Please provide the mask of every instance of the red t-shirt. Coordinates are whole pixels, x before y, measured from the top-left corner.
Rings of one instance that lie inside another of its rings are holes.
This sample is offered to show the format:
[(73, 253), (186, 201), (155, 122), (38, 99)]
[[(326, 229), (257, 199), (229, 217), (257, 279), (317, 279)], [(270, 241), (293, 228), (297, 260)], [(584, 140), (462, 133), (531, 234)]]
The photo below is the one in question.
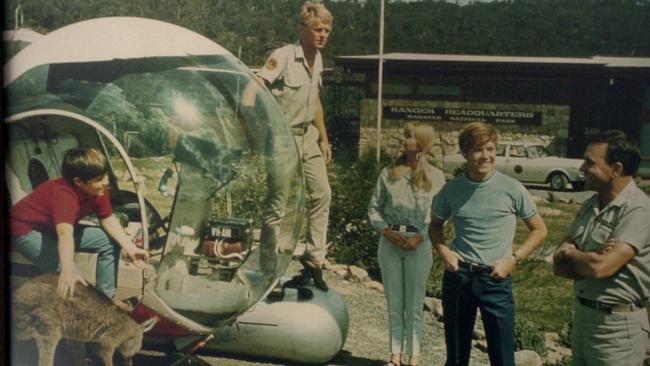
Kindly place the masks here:
[(41, 184), (32, 192), (17, 203), (11, 208), (10, 225), (12, 236), (22, 236), (33, 230), (55, 233), (55, 226), (60, 223), (77, 224), (80, 219), (93, 212), (101, 219), (110, 216), (112, 212), (108, 191), (100, 197), (86, 196), (75, 187), (62, 178), (56, 178)]

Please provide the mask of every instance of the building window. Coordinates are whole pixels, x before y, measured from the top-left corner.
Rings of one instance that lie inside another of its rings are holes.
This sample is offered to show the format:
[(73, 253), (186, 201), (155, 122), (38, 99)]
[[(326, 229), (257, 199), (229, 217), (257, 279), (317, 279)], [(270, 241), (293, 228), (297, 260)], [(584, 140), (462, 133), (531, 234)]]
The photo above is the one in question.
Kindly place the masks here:
[[(408, 96), (413, 95), (413, 85), (409, 82), (386, 82), (386, 80), (383, 84), (383, 95), (390, 96)], [(373, 82), (370, 86), (370, 93), (377, 96), (378, 90), (378, 82)]]
[(455, 85), (447, 84), (449, 85), (437, 84), (419, 84), (421, 85), (416, 85), (415, 94), (419, 96), (460, 96), (462, 91), (461, 85)]
[[(401, 78), (391, 77), (383, 82), (383, 95), (389, 97), (421, 99), (458, 100), (477, 102), (535, 103), (568, 103), (567, 81), (556, 79), (529, 79), (495, 78), (458, 79), (454, 80), (446, 78), (437, 79), (433, 78), (424, 80), (407, 76)], [(368, 96), (377, 96), (378, 83), (375, 81), (370, 83)]]

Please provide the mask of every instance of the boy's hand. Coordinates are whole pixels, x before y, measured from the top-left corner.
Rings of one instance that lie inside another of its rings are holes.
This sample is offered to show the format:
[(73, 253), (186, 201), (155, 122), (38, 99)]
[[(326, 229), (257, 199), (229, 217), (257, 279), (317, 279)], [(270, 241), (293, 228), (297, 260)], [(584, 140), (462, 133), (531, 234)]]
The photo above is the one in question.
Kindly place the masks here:
[(508, 255), (504, 257), (497, 260), (494, 264), (494, 269), (490, 274), (492, 278), (499, 279), (503, 279), (507, 277), (511, 274), (515, 267), (516, 261), (515, 257), (511, 255)]
[(447, 270), (451, 272), (457, 272), (459, 269), (459, 262), (465, 262), (461, 255), (454, 251), (443, 245), (441, 245), (436, 247), (439, 255), (440, 255)]
[(81, 274), (75, 270), (70, 271), (61, 271), (59, 275), (58, 283), (57, 288), (57, 293), (65, 299), (74, 295), (74, 291), (76, 282), (79, 282), (86, 287), (87, 283), (81, 275)]
[(136, 266), (141, 269), (146, 269), (147, 267), (146, 263), (148, 262), (149, 258), (149, 253), (145, 250), (141, 248), (133, 246), (127, 251), (127, 255)]

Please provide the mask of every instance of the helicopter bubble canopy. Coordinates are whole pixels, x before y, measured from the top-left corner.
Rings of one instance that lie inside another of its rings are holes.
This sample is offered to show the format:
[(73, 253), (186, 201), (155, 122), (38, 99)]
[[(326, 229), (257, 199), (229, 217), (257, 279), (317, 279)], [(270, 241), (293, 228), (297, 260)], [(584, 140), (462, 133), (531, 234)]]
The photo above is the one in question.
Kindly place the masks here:
[[(295, 143), (282, 112), (271, 94), (256, 81), (253, 73), (235, 57), (213, 41), (186, 29), (160, 21), (129, 17), (112, 17), (79, 22), (54, 31), (24, 49), (5, 65), (5, 90), (8, 99), (5, 120), (10, 140), (6, 165), (11, 173), (10, 191), (26, 193), (33, 189), (34, 183), (26, 162), (41, 161), (48, 179), (58, 175), (57, 164), (67, 149), (77, 146), (90, 146), (102, 149), (111, 160), (110, 193), (114, 210), (135, 242), (141, 242), (150, 249), (157, 276), (150, 288), (152, 295), (177, 315), (207, 327), (223, 325), (251, 307), (271, 290), (288, 265), (296, 245), (303, 212), (303, 180)], [(22, 143), (38, 145), (32, 149), (20, 148)]]

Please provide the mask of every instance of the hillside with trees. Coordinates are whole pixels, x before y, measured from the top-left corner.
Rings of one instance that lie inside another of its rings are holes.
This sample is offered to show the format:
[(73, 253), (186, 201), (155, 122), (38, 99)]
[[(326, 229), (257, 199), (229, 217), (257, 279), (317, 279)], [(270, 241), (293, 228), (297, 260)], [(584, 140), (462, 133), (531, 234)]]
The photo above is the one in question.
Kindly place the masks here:
[[(387, 0), (385, 15), (385, 52), (443, 53), (462, 54), (548, 56), (567, 57), (601, 55), (650, 57), (650, 0), (511, 0), (488, 2), (477, 2), (463, 5), (437, 0), (428, 0), (404, 2)], [(139, 16), (167, 21), (193, 30), (214, 40), (235, 54), (240, 54), (243, 61), (250, 65), (262, 65), (268, 52), (281, 44), (295, 41), (297, 24), (296, 12), (304, 0), (34, 0), (6, 0), (4, 4), (4, 29), (11, 29), (15, 26), (14, 11), (20, 3), (24, 16), (23, 26), (45, 33), (71, 23), (90, 18), (110, 16)], [(338, 0), (325, 2), (335, 17), (335, 26), (330, 45), (325, 52), (326, 66), (333, 66), (333, 55), (355, 55), (377, 53), (379, 0)]]

